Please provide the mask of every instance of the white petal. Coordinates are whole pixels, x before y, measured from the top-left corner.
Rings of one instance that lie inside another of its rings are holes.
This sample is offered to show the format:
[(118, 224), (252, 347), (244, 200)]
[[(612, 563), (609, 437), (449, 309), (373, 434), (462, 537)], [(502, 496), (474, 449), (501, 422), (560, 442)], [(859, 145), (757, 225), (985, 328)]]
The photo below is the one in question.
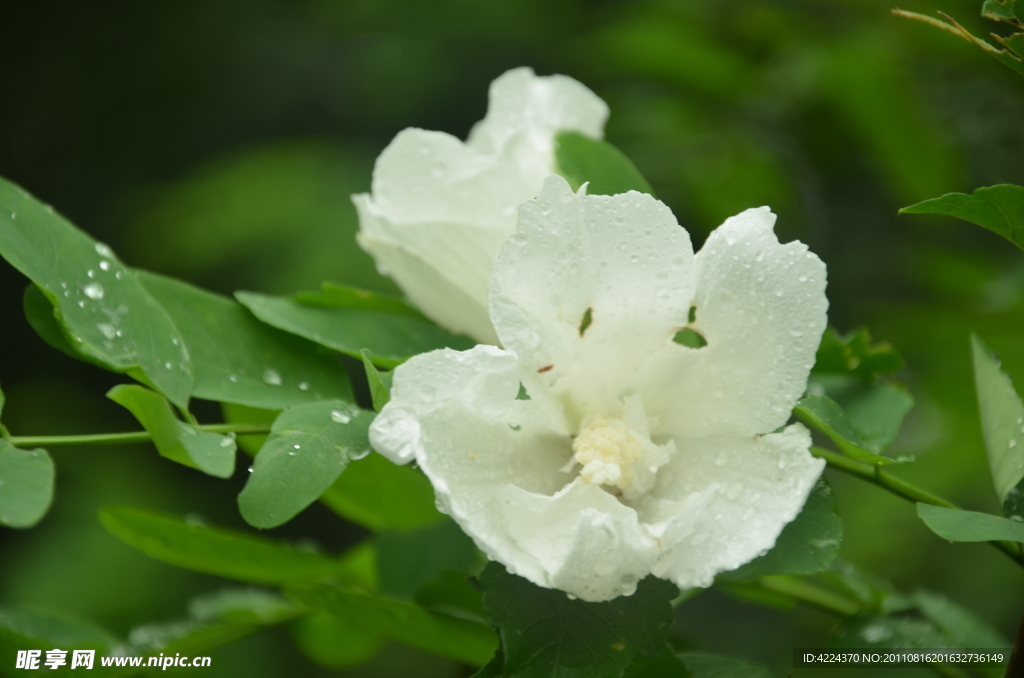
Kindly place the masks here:
[(672, 344), (652, 356), (636, 386), (644, 395), (649, 416), (659, 416), (664, 430), (685, 431), (690, 438), (717, 435), (750, 435), (772, 431), (786, 422), (797, 399), (803, 394), (827, 318), (826, 273), (824, 264), (800, 242), (780, 245), (772, 229), (776, 217), (766, 207), (744, 211), (715, 230), (697, 256), (697, 280), (693, 301), (697, 318), (692, 326), (707, 340), (707, 346), (695, 350)]
[(599, 137), (608, 110), (604, 103), (581, 84), (564, 76), (537, 77), (527, 68), (509, 72), (493, 83), (488, 116), (476, 127), (467, 145), (445, 133), (410, 128), (399, 133), (378, 158), (373, 172), (372, 193), (353, 196), (360, 216), (361, 244), (426, 315), (453, 331), (467, 333), (480, 341), (494, 342), (486, 310), (487, 288), (492, 263), (500, 243), (515, 231), (517, 205), (537, 194), (544, 178), (554, 170), (553, 135), (557, 130), (568, 129)]
[(483, 151), (491, 151), (502, 148), (515, 135), (526, 129), (538, 155), (551, 152), (551, 140), (555, 133), (565, 130), (575, 131), (597, 139), (603, 138), (603, 128), (609, 112), (606, 104), (585, 86), (572, 78), (562, 75), (537, 77), (531, 69), (523, 67), (508, 71), (491, 83), (489, 94), (489, 105), (486, 117), (475, 126), (469, 137), (468, 144)]
[(447, 408), (459, 403), (472, 409), (486, 421), (492, 421), (517, 402), (519, 384), (514, 356), (493, 346), (479, 345), (468, 351), (461, 352), (443, 349), (419, 355), (395, 368), (390, 400), (371, 425), (369, 435), (373, 448), (396, 463), (403, 464), (412, 461), (422, 450), (422, 440), (419, 428), (421, 419), (434, 411)]
[(501, 232), (459, 224), (393, 222), (379, 215), (366, 195), (354, 196), (363, 229), (357, 238), (361, 246), (373, 256), (381, 273), (393, 277), (422, 312), (450, 331), (467, 335), (482, 343), (497, 344), (497, 338), (488, 315), (486, 292), (492, 258), (505, 237)]
[(391, 400), (371, 426), (370, 439), (376, 450), (398, 463), (415, 458), (434, 486), (439, 503), (488, 555), (539, 585), (568, 591), (586, 600), (604, 600), (631, 593), (658, 557), (657, 543), (640, 527), (636, 512), (599, 487), (582, 483), (565, 469), (572, 455), (570, 434), (549, 419), (543, 406), (532, 400), (517, 400), (518, 377), (513, 355), (489, 346), (478, 346), (464, 353), (444, 350), (418, 356), (397, 368)]
[[(562, 177), (550, 176), (538, 198), (521, 205), (517, 232), (500, 249), (491, 282), (491, 318), (503, 345), (516, 353), (523, 369), (522, 380), (534, 398), (544, 389), (558, 393), (577, 419), (587, 415), (608, 414), (607, 408), (631, 391), (634, 374), (654, 350), (671, 343), (676, 331), (686, 324), (693, 292), (694, 257), (688, 235), (665, 205), (648, 195), (633, 192), (612, 196), (575, 195)], [(581, 336), (581, 327), (590, 308), (590, 323)]]
[(681, 588), (709, 586), (716, 574), (739, 567), (773, 546), (781, 530), (799, 514), (825, 463), (809, 454), (810, 434), (802, 425), (795, 424), (776, 434), (743, 438), (720, 437), (692, 440), (677, 440), (678, 452), (659, 472), (657, 485), (638, 508), (642, 520), (659, 534), (665, 553), (652, 572), (660, 577), (672, 580)]

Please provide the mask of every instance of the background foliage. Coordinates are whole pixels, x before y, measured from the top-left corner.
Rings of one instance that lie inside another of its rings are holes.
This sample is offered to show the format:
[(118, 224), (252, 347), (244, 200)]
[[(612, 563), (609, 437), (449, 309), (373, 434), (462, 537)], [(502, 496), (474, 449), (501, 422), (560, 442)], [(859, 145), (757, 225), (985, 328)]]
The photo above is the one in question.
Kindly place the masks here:
[[(1024, 90), (1013, 73), (957, 38), (890, 15), (888, 0), (672, 2), (309, 0), (294, 2), (206, 0), (165, 5), (53, 2), (7, 3), (0, 14), (0, 60), (4, 75), (0, 128), (0, 174), (22, 185), (134, 264), (228, 294), (239, 288), (273, 295), (317, 288), (324, 279), (394, 292), (352, 240), (357, 225), (348, 194), (368, 189), (373, 158), (406, 125), (464, 134), (485, 112), (487, 83), (516, 65), (572, 75), (596, 91), (612, 108), (607, 138), (625, 151), (698, 242), (726, 217), (752, 205), (772, 205), (782, 240), (801, 238), (829, 265), (830, 321), (844, 331), (866, 323), (876, 338), (892, 342), (906, 358), (905, 378), (917, 402), (891, 452), (919, 456), (898, 472), (970, 509), (998, 512), (987, 470), (971, 371), (971, 330), (1001, 356), (1004, 370), (1024, 384), (1024, 265), (1017, 250), (987, 231), (937, 216), (896, 216), (898, 208), (945, 193), (1001, 183), (1024, 184)], [(225, 481), (164, 461), (147, 446), (54, 449), (58, 489), (53, 510), (35, 530), (0, 530), (0, 604), (40, 607), (90, 618), (122, 635), (140, 622), (185, 615), (187, 599), (220, 588), (222, 581), (150, 560), (113, 538), (96, 518), (99, 507), (130, 504), (243, 528), (235, 498), (245, 481), (244, 463)], [(846, 527), (840, 557), (912, 591), (917, 585), (944, 592), (1012, 637), (1024, 592), (1020, 572), (1008, 559), (981, 544), (947, 544), (926, 529), (910, 505), (847, 477), (829, 475)], [(6, 394), (5, 423), (20, 435), (136, 430), (130, 414), (101, 395), (121, 380), (45, 347), (22, 317), (23, 276), (0, 262), (0, 380)], [(792, 646), (820, 646), (831, 620), (810, 609), (773, 612), (709, 590), (680, 607), (672, 634), (702, 649), (739, 654), (788, 672)], [(326, 675), (299, 654), (282, 627), (216, 650), (211, 676)], [(309, 539), (334, 552), (367, 534), (316, 503), (291, 522), (264, 533), (282, 539)], [(352, 676), (456, 676), (461, 669), (454, 662), (396, 645)], [(902, 9), (949, 12), (976, 35), (988, 34), (975, 0), (914, 0)], [(210, 421), (220, 414), (195, 406)]]

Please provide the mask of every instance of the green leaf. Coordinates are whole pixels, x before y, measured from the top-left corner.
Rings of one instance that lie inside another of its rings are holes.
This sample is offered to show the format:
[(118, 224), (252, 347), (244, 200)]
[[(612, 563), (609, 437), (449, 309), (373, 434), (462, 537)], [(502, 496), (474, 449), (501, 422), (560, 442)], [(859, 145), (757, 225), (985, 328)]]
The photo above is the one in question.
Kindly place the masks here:
[(477, 672), (472, 675), (471, 678), (502, 678), (503, 674), (504, 658), (503, 652), (499, 648), (496, 652), (494, 657), (483, 667)]
[(587, 675), (597, 678), (619, 676), (638, 653), (651, 657), (659, 655), (665, 647), (674, 615), (671, 602), (679, 593), (672, 583), (650, 576), (640, 582), (635, 593), (602, 603), (590, 603), (570, 598), (562, 591), (541, 588), (522, 578), (508, 573), (500, 564), (491, 561), (479, 577), (484, 589), (484, 606), (494, 626), (499, 630), (506, 659), (503, 675), (509, 678), (522, 678)]
[(1015, 7), (1017, 0), (985, 0), (982, 7), (981, 13), (983, 17), (993, 20), (1007, 22), (1017, 26), (1019, 21), (1024, 20), (1024, 14)]
[(913, 596), (913, 600), (925, 618), (947, 637), (953, 647), (978, 649), (987, 648), (1008, 648), (1013, 645), (995, 629), (972, 612), (948, 599), (946, 596), (925, 590), (919, 590)]
[(435, 325), (402, 314), (384, 313), (363, 308), (346, 308), (303, 305), (290, 298), (269, 296), (248, 292), (237, 292), (236, 296), (260, 321), (356, 358), (360, 357), (362, 349), (367, 348), (373, 351), (375, 363), (385, 367), (392, 367), (417, 354), (444, 347), (465, 350), (473, 346), (474, 342), (468, 338), (451, 334)]
[(901, 209), (898, 213), (923, 213), (949, 215), (971, 222), (994, 232), (1020, 247), (1024, 249), (1024, 187), (1006, 184), (976, 189), (972, 195), (960, 193), (952, 193)]
[(833, 396), (837, 403), (841, 408), (863, 446), (870, 451), (881, 452), (893, 442), (899, 433), (903, 420), (914, 405), (914, 399), (903, 385), (891, 382), (884, 382), (869, 385), (857, 382), (853, 387)]
[(837, 560), (827, 572), (822, 573), (820, 577), (853, 598), (866, 611), (881, 615), (909, 610), (915, 606), (911, 598), (897, 591), (889, 582), (870, 573), (864, 571), (845, 561)]
[(114, 371), (125, 373), (155, 387), (179, 407), (187, 406), (193, 383), (191, 363), (180, 334), (169, 316), (141, 285), (134, 271), (123, 265), (108, 247), (97, 242), (14, 184), (0, 179), (0, 254), (43, 290), (55, 308), (76, 352)]
[(1024, 523), (991, 514), (936, 506), (922, 503), (917, 503), (917, 514), (933, 532), (950, 542), (960, 542), (1007, 541), (1024, 542)]
[(411, 533), (383, 533), (376, 538), (377, 562), (381, 592), (397, 599), (411, 600), (424, 585), (439, 578), (443, 572), (466, 572), (477, 558), (477, 550), (473, 542), (453, 520), (446, 520), (438, 525)]
[[(226, 402), (221, 407), (225, 422), (233, 424), (246, 424), (259, 425), (271, 428), (280, 411), (257, 408)], [(237, 441), (238, 447), (251, 456), (255, 456), (265, 443), (269, 435), (250, 435), (238, 436)]]
[(868, 463), (887, 464), (896, 461), (868, 449), (854, 429), (839, 406), (829, 397), (822, 395), (809, 395), (798, 401), (793, 414), (809, 426), (828, 435), (844, 454), (856, 460)]
[(379, 371), (374, 364), (372, 352), (368, 349), (361, 349), (360, 354), (366, 373), (369, 385), (373, 407), (379, 413), (390, 400), (391, 373), (383, 373)]
[(101, 509), (99, 516), (104, 527), (115, 536), (154, 559), (187, 569), (245, 582), (272, 585), (332, 579), (348, 581), (360, 586), (372, 587), (373, 583), (358, 562), (351, 559), (339, 559), (298, 549), (266, 539), (239, 532), (197, 524), (169, 515), (148, 510), (126, 507)]
[(270, 437), (255, 458), (248, 481), (238, 497), (239, 508), (245, 521), (257, 528), (271, 528), (284, 524), (319, 498), (352, 461), (370, 455), (368, 428), (375, 415), (343, 401), (338, 400), (297, 405), (286, 410), (275, 420)]
[(193, 619), (203, 622), (224, 622), (254, 624), (275, 624), (295, 617), (303, 611), (289, 600), (278, 593), (256, 588), (227, 588), (192, 599), (189, 603), (189, 613)]
[(402, 297), (330, 282), (324, 282), (319, 292), (298, 292), (295, 299), (299, 304), (332, 308), (344, 308), (359, 309), (400, 315), (426, 322), (430, 322), (426, 317)]
[(176, 418), (169, 402), (159, 394), (137, 385), (117, 385), (107, 393), (107, 397), (128, 409), (149, 433), (160, 455), (178, 463), (201, 470), (207, 474), (222, 478), (229, 478), (234, 473), (236, 444), (233, 437), (203, 431)]
[(194, 397), (270, 409), (278, 409), (313, 401), (335, 399), (352, 400), (352, 394), (345, 368), (328, 352), (311, 342), (267, 326), (232, 299), (208, 292), (178, 280), (141, 271), (137, 273), (144, 287), (167, 311), (180, 331), (191, 358), (195, 376)]
[(828, 327), (823, 335), (816, 356), (813, 372), (825, 374), (848, 374), (863, 378), (870, 378), (878, 374), (887, 374), (898, 371), (904, 367), (904, 361), (900, 354), (887, 342), (872, 343), (869, 331), (863, 327), (854, 330), (843, 336), (833, 327)]
[(415, 595), (415, 602), (424, 608), (487, 624), (487, 616), (483, 606), (481, 590), (471, 582), (469, 576), (455, 572), (442, 572), (438, 578), (421, 587)]
[(880, 616), (863, 614), (844, 619), (834, 632), (829, 642), (829, 647), (846, 649), (921, 648), (947, 648), (951, 645), (942, 633), (927, 621), (911, 617)]
[(773, 674), (766, 668), (743, 659), (696, 652), (684, 652), (676, 655), (692, 674), (693, 678), (772, 678)]
[(437, 525), (447, 519), (436, 508), (433, 488), (425, 476), (409, 466), (398, 466), (379, 454), (371, 454), (364, 458), (353, 462), (348, 468), (321, 497), (321, 501), (343, 518), (376, 532), (387, 530), (410, 531)]
[(315, 613), (304, 617), (296, 621), (292, 628), (292, 637), (296, 645), (305, 656), (318, 665), (334, 670), (342, 670), (356, 667), (368, 661), (378, 654), (384, 645), (384, 640), (380, 636), (365, 632), (360, 626), (325, 613)]
[(761, 575), (806, 575), (815, 574), (828, 568), (837, 556), (843, 535), (843, 524), (837, 512), (835, 496), (826, 480), (822, 476), (812, 490), (804, 507), (795, 519), (785, 527), (779, 536), (774, 547), (764, 555), (757, 558), (725, 576), (731, 579), (749, 578)]
[(40, 288), (34, 284), (29, 284), (26, 288), (23, 298), (23, 309), (29, 324), (43, 341), (50, 346), (77, 360), (82, 360), (83, 356), (75, 352), (65, 336), (55, 315), (55, 309)]
[(558, 173), (567, 179), (574, 190), (578, 190), (583, 183), (588, 182), (588, 195), (613, 195), (633, 190), (654, 195), (650, 185), (628, 157), (608, 142), (596, 139), (574, 132), (559, 132), (555, 138), (555, 157)]
[(21, 649), (96, 649), (98, 654), (106, 654), (118, 644), (119, 640), (107, 630), (91, 622), (60, 613), (30, 609), (0, 608), (0, 661), (10, 659), (10, 663), (4, 665), (5, 670), (14, 666), (14, 651)]
[(668, 647), (662, 654), (655, 658), (640, 657), (630, 665), (624, 674), (624, 678), (691, 678), (695, 675), (690, 672), (680, 659), (672, 654)]
[[(26, 450), (16, 448), (0, 437), (0, 524), (14, 528), (25, 528), (33, 526), (45, 515), (53, 499), (55, 472), (53, 462), (46, 450), (42, 449)], [(2, 395), (0, 395), (0, 406), (2, 406)]]
[(1005, 501), (1011, 490), (1024, 479), (1024, 444), (1017, 444), (1024, 441), (1024, 405), (1007, 375), (1001, 371), (999, 362), (977, 335), (972, 335), (972, 348), (976, 387), (985, 442), (990, 469), (997, 496), (1001, 502)]
[(426, 610), (408, 603), (365, 595), (357, 592), (325, 587), (289, 590), (289, 595), (303, 604), (326, 612), (361, 629), (365, 633), (378, 635), (396, 642), (461, 661), (472, 666), (483, 666), (491, 659), (498, 645), (493, 630), (486, 625)]

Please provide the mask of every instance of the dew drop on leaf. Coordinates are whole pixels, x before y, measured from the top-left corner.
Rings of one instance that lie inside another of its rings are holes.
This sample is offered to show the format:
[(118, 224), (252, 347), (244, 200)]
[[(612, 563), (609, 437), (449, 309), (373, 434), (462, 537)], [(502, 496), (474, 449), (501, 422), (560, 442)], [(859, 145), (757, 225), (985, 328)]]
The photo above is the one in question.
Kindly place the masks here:
[(351, 417), (345, 413), (340, 410), (334, 410), (330, 413), (330, 417), (333, 422), (343, 424), (347, 424), (351, 422)]
[(275, 386), (280, 386), (283, 382), (281, 375), (275, 370), (267, 368), (262, 375), (262, 381), (268, 385)]
[(84, 294), (91, 299), (95, 300), (99, 300), (104, 297), (105, 291), (103, 287), (98, 283), (93, 282), (86, 285), (83, 289)]

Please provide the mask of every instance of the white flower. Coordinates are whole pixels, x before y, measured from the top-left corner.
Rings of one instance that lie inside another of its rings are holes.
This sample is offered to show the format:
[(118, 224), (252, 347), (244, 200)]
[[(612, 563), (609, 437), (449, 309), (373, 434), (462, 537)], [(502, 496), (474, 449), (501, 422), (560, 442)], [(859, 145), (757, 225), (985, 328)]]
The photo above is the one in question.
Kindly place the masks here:
[(601, 139), (608, 110), (605, 103), (579, 82), (562, 75), (538, 77), (527, 67), (507, 72), (490, 85), (488, 115), (473, 128), (466, 144), (448, 134), (411, 128), (400, 132), (378, 158), (373, 173), (372, 194), (353, 195), (360, 222), (359, 244), (374, 257), (381, 272), (392, 277), (421, 311), (447, 329), (466, 334), (482, 342), (497, 343), (497, 338), (488, 318), (487, 295), (491, 266), (499, 247), (515, 230), (517, 205), (537, 195), (545, 178), (555, 171), (554, 134), (565, 129)]
[[(517, 233), (500, 249), (492, 277), (490, 314), (505, 350), (483, 344), (465, 352), (445, 350), (419, 355), (396, 369), (391, 399), (370, 429), (374, 448), (399, 464), (415, 459), (433, 483), (439, 503), (491, 558), (541, 586), (561, 589), (591, 602), (632, 594), (638, 581), (651, 572), (684, 588), (709, 585), (717, 573), (738, 567), (773, 546), (780, 530), (798, 514), (825, 463), (809, 455), (810, 433), (799, 424), (783, 427), (804, 388), (826, 320), (825, 267), (801, 242), (780, 245), (773, 232), (775, 217), (768, 208), (748, 209), (714, 231), (698, 255), (666, 206), (649, 196), (633, 192), (609, 197), (574, 194), (563, 179), (552, 175), (538, 198), (521, 206)], [(684, 326), (699, 332), (708, 344), (696, 350), (672, 341)], [(517, 399), (522, 383), (530, 399)]]

